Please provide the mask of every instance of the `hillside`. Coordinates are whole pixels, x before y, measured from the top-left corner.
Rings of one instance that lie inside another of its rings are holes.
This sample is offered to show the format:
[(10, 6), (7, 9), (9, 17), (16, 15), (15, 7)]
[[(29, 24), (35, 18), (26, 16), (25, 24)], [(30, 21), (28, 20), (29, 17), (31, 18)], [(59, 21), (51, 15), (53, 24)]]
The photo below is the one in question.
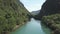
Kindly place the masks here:
[(31, 14), (34, 15), (38, 15), (40, 11), (41, 10), (36, 10), (38, 11), (32, 11)]
[(42, 23), (46, 24), (52, 31), (52, 34), (60, 34), (60, 14), (52, 14), (54, 15), (44, 16), (42, 19)]
[(0, 0), (0, 34), (9, 34), (7, 33), (13, 31), (16, 26), (19, 25), (21, 26), (22, 25), (26, 23), (29, 19), (30, 14), (24, 6), (19, 0)]

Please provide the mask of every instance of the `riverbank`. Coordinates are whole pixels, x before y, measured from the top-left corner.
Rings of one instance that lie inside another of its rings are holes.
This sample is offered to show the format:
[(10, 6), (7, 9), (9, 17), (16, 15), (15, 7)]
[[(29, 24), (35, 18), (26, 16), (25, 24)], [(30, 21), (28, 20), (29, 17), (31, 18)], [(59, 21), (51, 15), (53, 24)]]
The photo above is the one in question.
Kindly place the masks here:
[(25, 24), (26, 23), (23, 23), (15, 26), (13, 31), (14, 31)]
[(21, 26), (28, 24), (26, 23), (32, 19), (30, 17), (29, 20), (27, 20), (24, 22), (18, 25), (16, 25), (13, 29), (13, 31), (16, 31), (18, 28), (23, 27)]
[(57, 14), (53, 15), (45, 16), (42, 18), (42, 22), (47, 25), (51, 30), (52, 28), (52, 34), (60, 34), (60, 14)]

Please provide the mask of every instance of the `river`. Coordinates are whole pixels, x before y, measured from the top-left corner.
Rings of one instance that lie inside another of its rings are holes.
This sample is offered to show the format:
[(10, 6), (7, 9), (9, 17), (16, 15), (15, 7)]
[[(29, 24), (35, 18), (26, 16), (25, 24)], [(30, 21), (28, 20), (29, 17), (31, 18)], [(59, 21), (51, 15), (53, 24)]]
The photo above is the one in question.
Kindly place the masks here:
[(51, 34), (51, 32), (49, 28), (44, 25), (43, 26), (39, 20), (35, 20), (34, 18), (31, 18), (31, 21), (27, 22), (27, 24), (22, 26), (22, 27), (19, 28), (15, 31), (10, 34)]

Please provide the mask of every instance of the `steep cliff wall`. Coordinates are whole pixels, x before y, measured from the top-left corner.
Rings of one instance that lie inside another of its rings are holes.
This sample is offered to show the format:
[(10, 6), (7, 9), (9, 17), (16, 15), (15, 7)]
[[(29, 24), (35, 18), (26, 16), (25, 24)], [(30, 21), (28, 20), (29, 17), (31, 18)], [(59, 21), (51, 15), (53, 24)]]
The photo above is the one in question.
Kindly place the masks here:
[(48, 15), (60, 13), (60, 0), (45, 0), (47, 1), (43, 4), (39, 14), (38, 13), (38, 17), (36, 17), (41, 19), (43, 16), (47, 16)]

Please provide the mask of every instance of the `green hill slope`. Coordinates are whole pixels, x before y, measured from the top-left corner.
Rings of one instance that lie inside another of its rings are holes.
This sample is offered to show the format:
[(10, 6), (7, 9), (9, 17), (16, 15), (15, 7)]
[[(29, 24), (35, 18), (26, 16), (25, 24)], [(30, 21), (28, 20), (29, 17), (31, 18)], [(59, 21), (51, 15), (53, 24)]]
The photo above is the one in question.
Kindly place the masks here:
[(45, 16), (42, 18), (42, 22), (48, 26), (49, 28), (53, 30), (53, 32), (51, 33), (56, 34), (60, 34), (60, 14), (55, 14), (53, 15)]
[(0, 0), (0, 34), (6, 34), (6, 32), (8, 32), (13, 31), (15, 26), (17, 25), (21, 25), (25, 23), (26, 23), (27, 20), (28, 22), (30, 14), (29, 13), (22, 3), (18, 0)]

